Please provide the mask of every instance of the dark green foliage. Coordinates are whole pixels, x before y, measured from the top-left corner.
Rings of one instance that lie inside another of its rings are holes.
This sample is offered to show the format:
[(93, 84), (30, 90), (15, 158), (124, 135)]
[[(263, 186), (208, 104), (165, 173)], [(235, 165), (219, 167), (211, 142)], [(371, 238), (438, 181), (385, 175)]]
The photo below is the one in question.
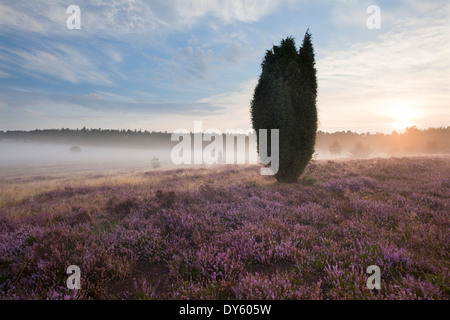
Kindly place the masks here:
[[(317, 85), (314, 52), (311, 40), (311, 34), (307, 30), (301, 48), (297, 51), (294, 39), (289, 37), (281, 41), (280, 46), (273, 46), (272, 50), (268, 50), (262, 63), (262, 72), (254, 92), (251, 108), (252, 125), (256, 132), (258, 139), (258, 151), (259, 149), (259, 129), (268, 129), (268, 141), (270, 141), (270, 129), (279, 129), (279, 157), (280, 167), (275, 176), (278, 181), (289, 182), (296, 182), (313, 156), (317, 126), (317, 111), (316, 107)], [(268, 153), (271, 154), (270, 143), (268, 143)]]

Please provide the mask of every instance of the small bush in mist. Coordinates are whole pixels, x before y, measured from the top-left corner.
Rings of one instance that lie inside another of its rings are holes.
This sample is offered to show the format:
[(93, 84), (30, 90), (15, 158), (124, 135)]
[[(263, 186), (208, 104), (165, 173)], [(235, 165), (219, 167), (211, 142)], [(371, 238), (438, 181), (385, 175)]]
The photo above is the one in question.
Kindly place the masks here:
[(79, 153), (81, 152), (81, 148), (78, 146), (74, 146), (70, 147), (69, 151), (72, 153)]
[(358, 141), (350, 151), (351, 157), (354, 158), (365, 158), (369, 156), (372, 152), (372, 149), (368, 146), (363, 145), (361, 141)]
[(160, 160), (156, 157), (151, 160), (152, 167), (156, 169), (157, 168), (161, 167)]
[(330, 154), (333, 155), (339, 155), (341, 152), (341, 146), (337, 139), (336, 138), (330, 146), (329, 149)]

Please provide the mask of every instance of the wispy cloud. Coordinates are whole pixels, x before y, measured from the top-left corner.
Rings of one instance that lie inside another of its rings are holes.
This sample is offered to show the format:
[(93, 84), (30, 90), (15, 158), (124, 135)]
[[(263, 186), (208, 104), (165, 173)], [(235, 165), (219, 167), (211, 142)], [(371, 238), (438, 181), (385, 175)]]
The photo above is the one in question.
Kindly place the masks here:
[(198, 79), (206, 79), (208, 73), (212, 64), (212, 60), (214, 59), (214, 55), (213, 51), (208, 49), (204, 49), (200, 47), (196, 47), (188, 46), (189, 47), (180, 48), (175, 55), (170, 63), (170, 68), (173, 75), (176, 80), (185, 79), (183, 80)]
[(171, 115), (202, 114), (219, 110), (222, 107), (204, 101), (192, 102), (156, 102), (144, 100), (137, 100), (115, 94), (108, 92), (93, 92), (89, 94), (75, 94), (38, 92), (30, 90), (21, 90), (10, 88), (0, 87), (0, 99), (7, 108), (12, 109), (25, 109), (30, 106), (34, 108), (45, 107), (54, 107), (69, 106), (73, 108), (82, 108), (87, 111), (118, 112), (133, 114), (160, 114)]
[(68, 5), (65, 1), (57, 0), (50, 1), (38, 0), (31, 2), (18, 0), (20, 1), (9, 1), (0, 3), (0, 30), (6, 29), (11, 30), (29, 31), (37, 33), (43, 33), (52, 34), (63, 31), (66, 26), (66, 20), (68, 16), (66, 10)]
[(253, 97), (253, 92), (258, 80), (254, 79), (240, 84), (238, 90), (215, 95), (198, 100), (199, 103), (205, 103), (219, 108), (218, 111), (204, 116), (203, 118), (197, 120), (203, 120), (212, 128), (221, 130), (232, 129), (241, 129), (246, 130), (251, 128), (250, 113), (250, 103)]
[(173, 3), (177, 6), (180, 17), (184, 17), (181, 23), (192, 23), (192, 20), (196, 18), (211, 15), (226, 22), (238, 21), (245, 22), (254, 22), (258, 20), (269, 13), (280, 4), (280, 1), (260, 0), (220, 0), (198, 1), (180, 0)]
[[(93, 1), (81, 0), (76, 3), (81, 8), (82, 18), (82, 29), (85, 34), (93, 34), (120, 37), (131, 34), (145, 34), (150, 37), (194, 26), (201, 18), (210, 17), (215, 21), (219, 20), (224, 23), (241, 22), (249, 23), (257, 21), (269, 13), (281, 3), (281, 1), (257, 0), (156, 0), (149, 1), (139, 0), (130, 1), (120, 0), (107, 1), (103, 0)], [(28, 1), (19, 0), (0, 4), (0, 28), (10, 27), (26, 31), (50, 34), (67, 33), (66, 27), (66, 21), (69, 16), (66, 12), (67, 2), (56, 0), (35, 0), (32, 4)]]
[(7, 78), (11, 76), (7, 73), (1, 70), (0, 71), (0, 78)]
[[(392, 30), (378, 36), (377, 40), (355, 44), (349, 49), (331, 53), (317, 63), (320, 88), (319, 97), (322, 125), (326, 127), (344, 128), (348, 126), (348, 120), (353, 118), (367, 128), (370, 122), (369, 132), (375, 129), (388, 130), (388, 123), (367, 120), (377, 118), (387, 120), (388, 110), (393, 108), (409, 106), (410, 110), (421, 110), (420, 114), (424, 117), (429, 114), (430, 110), (444, 112), (448, 109), (448, 92), (450, 92), (450, 83), (442, 74), (450, 74), (450, 61), (448, 57), (450, 50), (450, 43), (448, 6), (433, 17), (401, 19)], [(429, 125), (424, 119), (415, 118), (416, 125)]]
[[(29, 42), (28, 48), (9, 46), (7, 54), (0, 58), (8, 66), (4, 68), (0, 65), (0, 77), (5, 77), (9, 74), (24, 71), (26, 76), (38, 77), (46, 75), (75, 84), (113, 85), (115, 76), (126, 80), (126, 70), (120, 70), (117, 64), (125, 62), (125, 51), (135, 56), (139, 52), (150, 56), (155, 49), (164, 51), (164, 57), (152, 56), (153, 61), (159, 59), (156, 70), (161, 78), (181, 82), (197, 79), (206, 81), (214, 65), (226, 61), (230, 63), (240, 63), (242, 41), (225, 39), (219, 36), (223, 41), (219, 44), (226, 46), (221, 54), (214, 53), (208, 46), (184, 43), (174, 50), (173, 44), (168, 44), (168, 35), (195, 28), (199, 23), (210, 26), (209, 30), (213, 32), (213, 25), (237, 23), (253, 23), (270, 13), (284, 1), (254, 0), (190, 0), (163, 0), (147, 1), (139, 0), (131, 1), (119, 0), (77, 1), (77, 5), (81, 8), (81, 30), (67, 30), (66, 20), (70, 15), (66, 11), (68, 5), (65, 1), (37, 0), (33, 2), (19, 0), (0, 4), (0, 35), (15, 34), (24, 42)], [(45, 39), (45, 47), (37, 45), (38, 37)], [(106, 42), (112, 40), (116, 42), (101, 49)], [(92, 47), (99, 40), (99, 48)], [(210, 45), (219, 41), (208, 40)], [(122, 51), (118, 48), (117, 43), (121, 43)]]
[(83, 54), (75, 48), (60, 44), (52, 46), (51, 50), (40, 50), (36, 49), (29, 51), (21, 49), (5, 48), (3, 49), (9, 53), (9, 57), (4, 57), (0, 59), (13, 61), (28, 73), (34, 73), (46, 75), (73, 83), (78, 83), (83, 82), (101, 85), (111, 85), (112, 83), (107, 74), (98, 70), (90, 58)]

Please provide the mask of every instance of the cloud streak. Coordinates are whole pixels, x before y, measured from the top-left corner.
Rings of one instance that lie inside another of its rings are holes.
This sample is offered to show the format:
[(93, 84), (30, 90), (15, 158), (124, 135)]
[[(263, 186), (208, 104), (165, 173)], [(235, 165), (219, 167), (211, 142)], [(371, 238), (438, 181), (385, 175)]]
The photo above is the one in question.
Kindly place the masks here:
[(79, 83), (83, 82), (100, 85), (109, 85), (113, 84), (106, 73), (99, 71), (90, 58), (74, 48), (66, 45), (58, 44), (52, 46), (52, 49), (42, 50), (35, 49), (30, 51), (14, 48), (4, 48), (4, 51), (8, 52), (9, 57), (0, 58), (6, 63), (19, 65), (23, 69), (29, 74), (38, 73), (36, 74), (47, 75), (73, 83)]
[(430, 125), (425, 119), (430, 111), (444, 113), (448, 108), (448, 92), (450, 92), (450, 82), (442, 74), (450, 74), (450, 61), (448, 57), (450, 51), (449, 16), (447, 7), (433, 17), (419, 18), (409, 18), (398, 21), (395, 28), (378, 36), (377, 40), (355, 44), (349, 49), (336, 51), (317, 62), (319, 81), (319, 104), (321, 111), (322, 127), (348, 128), (348, 119), (359, 119), (371, 132), (377, 128), (389, 130), (388, 123), (372, 122), (367, 127), (368, 119), (386, 119), (389, 109), (409, 107), (411, 111), (417, 110), (422, 117), (415, 117), (416, 124), (425, 126)]
[[(201, 19), (208, 18), (225, 23), (241, 22), (248, 23), (255, 22), (272, 12), (282, 1), (258, 0), (159, 0), (146, 1), (142, 0), (126, 1), (120, 0), (106, 1), (102, 0), (94, 1), (81, 0), (76, 3), (81, 8), (82, 18), (82, 31), (88, 34), (107, 35), (121, 38), (130, 34), (145, 34), (155, 36), (162, 33), (167, 33), (192, 27)], [(23, 31), (51, 34), (67, 34), (66, 21), (69, 16), (66, 12), (67, 2), (56, 0), (36, 0), (31, 3), (24, 0), (19, 0), (0, 4), (0, 28), (12, 28)]]
[(192, 115), (201, 114), (218, 111), (222, 107), (204, 101), (194, 102), (155, 102), (143, 100), (136, 100), (106, 92), (96, 92), (88, 94), (46, 93), (2, 87), (0, 89), (0, 99), (3, 103), (3, 106), (12, 109), (25, 109), (28, 107), (38, 108), (43, 106), (50, 107), (70, 106), (72, 108), (80, 107), (88, 111), (119, 112), (134, 114), (148, 114), (183, 115)]

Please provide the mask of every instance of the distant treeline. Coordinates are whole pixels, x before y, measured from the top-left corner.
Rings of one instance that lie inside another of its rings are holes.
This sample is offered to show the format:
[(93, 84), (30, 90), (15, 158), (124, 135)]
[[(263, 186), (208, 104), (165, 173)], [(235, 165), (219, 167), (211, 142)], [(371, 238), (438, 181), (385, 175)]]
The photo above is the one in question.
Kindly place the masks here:
[(73, 144), (83, 146), (100, 146), (123, 147), (166, 147), (170, 141), (171, 133), (165, 132), (126, 130), (94, 129), (87, 129), (84, 127), (81, 129), (50, 129), (26, 131), (0, 131), (0, 140), (10, 140), (18, 142), (39, 142), (65, 144)]
[(316, 142), (316, 152), (321, 153), (326, 153), (332, 156), (349, 156), (359, 158), (369, 157), (381, 153), (393, 155), (430, 153), (428, 154), (446, 153), (450, 153), (450, 127), (418, 129), (414, 126), (406, 129), (404, 133), (398, 133), (394, 130), (391, 134), (375, 133), (376, 134), (366, 133), (359, 134), (349, 131), (345, 131), (332, 133), (318, 132)]
[[(376, 133), (356, 133), (349, 131), (330, 133), (318, 131), (315, 149), (320, 155), (366, 157), (381, 153), (391, 154), (450, 153), (450, 127), (418, 129), (414, 126), (406, 129), (404, 133), (394, 132), (390, 134)], [(33, 142), (94, 146), (145, 148), (149, 147), (158, 148), (172, 148), (177, 142), (171, 141), (171, 132), (162, 132), (135, 130), (83, 129), (52, 129), (25, 131), (0, 131), (0, 141)]]

